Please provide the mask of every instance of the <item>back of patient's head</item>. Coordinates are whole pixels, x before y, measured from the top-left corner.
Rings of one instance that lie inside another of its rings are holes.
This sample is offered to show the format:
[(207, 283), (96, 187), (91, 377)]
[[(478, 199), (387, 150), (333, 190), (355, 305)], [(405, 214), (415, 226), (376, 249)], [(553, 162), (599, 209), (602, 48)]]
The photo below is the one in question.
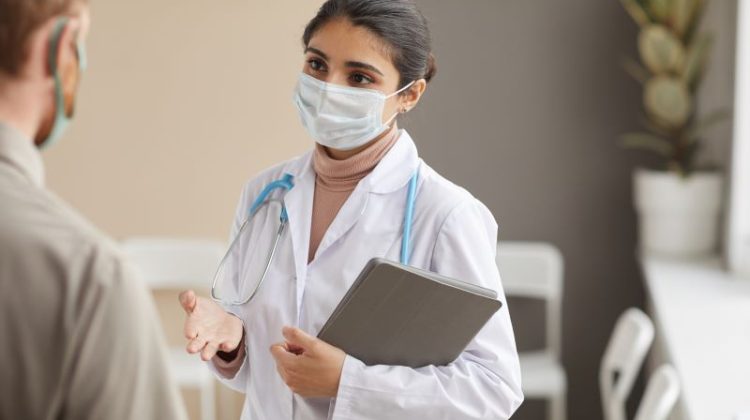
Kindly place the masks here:
[(48, 26), (57, 18), (65, 16), (75, 16), (87, 2), (86, 0), (0, 0), (0, 75), (13, 78), (19, 76), (26, 62), (29, 57), (32, 37), (38, 30)]
[(87, 0), (0, 0), (0, 123), (14, 128), (41, 148), (52, 144), (63, 135), (66, 126), (74, 114), (76, 94), (86, 61), (85, 52), (85, 39), (88, 32), (89, 22)]

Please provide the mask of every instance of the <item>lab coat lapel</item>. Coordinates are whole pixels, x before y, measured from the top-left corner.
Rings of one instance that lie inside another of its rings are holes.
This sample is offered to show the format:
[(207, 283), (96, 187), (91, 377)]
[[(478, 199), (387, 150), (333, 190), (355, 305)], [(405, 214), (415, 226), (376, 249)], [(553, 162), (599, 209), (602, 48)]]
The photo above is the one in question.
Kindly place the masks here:
[(311, 166), (311, 153), (306, 158), (300, 159), (299, 167), (295, 170), (294, 188), (287, 193), (284, 200), (289, 217), (289, 231), (291, 238), (295, 266), (297, 317), (299, 317), (301, 304), (307, 275), (307, 264), (310, 236), (310, 232), (315, 176)]
[(357, 221), (366, 209), (369, 193), (360, 183), (345, 202), (325, 233), (319, 245), (314, 258), (312, 264), (332, 245), (342, 237), (355, 225)]
[(407, 132), (402, 130), (399, 139), (372, 172), (360, 182), (341, 208), (326, 232), (317, 250), (313, 263), (329, 248), (344, 236), (357, 222), (365, 212), (371, 194), (389, 193), (404, 187), (411, 177), (418, 163), (416, 147)]

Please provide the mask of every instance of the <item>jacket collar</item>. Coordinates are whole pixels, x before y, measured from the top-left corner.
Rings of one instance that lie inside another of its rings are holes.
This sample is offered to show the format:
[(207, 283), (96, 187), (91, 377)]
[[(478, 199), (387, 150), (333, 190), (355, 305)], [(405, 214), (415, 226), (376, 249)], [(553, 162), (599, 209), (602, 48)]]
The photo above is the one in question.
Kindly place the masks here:
[(44, 186), (44, 168), (40, 153), (31, 140), (14, 128), (7, 124), (0, 122), (0, 161), (8, 164), (17, 170), (33, 184), (40, 187)]

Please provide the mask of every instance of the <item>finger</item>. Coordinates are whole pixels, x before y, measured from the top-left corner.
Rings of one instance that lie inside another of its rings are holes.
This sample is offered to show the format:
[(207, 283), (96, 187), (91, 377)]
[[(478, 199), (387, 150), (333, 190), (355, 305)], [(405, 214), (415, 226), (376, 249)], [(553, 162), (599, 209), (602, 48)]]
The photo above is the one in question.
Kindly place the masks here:
[(205, 361), (207, 361), (214, 357), (218, 349), (217, 348), (214, 344), (209, 342), (205, 346), (201, 352), (201, 359)]
[(316, 338), (309, 335), (301, 329), (293, 327), (284, 327), (282, 330), (283, 337), (288, 341), (290, 345), (295, 345), (305, 350), (309, 350), (320, 340)]
[(180, 303), (183, 308), (187, 314), (191, 314), (195, 308), (197, 300), (195, 293), (191, 290), (187, 290), (180, 293), (179, 298)]
[(286, 350), (283, 344), (275, 344), (271, 346), (270, 351), (272, 355), (278, 364), (283, 366), (287, 366), (292, 363), (296, 356)]
[(304, 350), (305, 349), (298, 345), (287, 342), (286, 341), (285, 346), (285, 347), (288, 352), (293, 353), (297, 355), (301, 355), (304, 351)]
[(205, 340), (201, 338), (196, 338), (192, 340), (191, 340), (186, 347), (187, 352), (191, 354), (194, 354), (199, 352), (204, 348), (206, 344), (206, 340)]
[(228, 352), (226, 353), (232, 352), (238, 348), (239, 347), (239, 343), (235, 344), (233, 344), (229, 342), (224, 342), (220, 344), (219, 349), (224, 352)]
[(195, 339), (198, 335), (198, 330), (197, 323), (192, 315), (188, 317), (185, 322), (184, 331), (185, 338), (189, 340)]

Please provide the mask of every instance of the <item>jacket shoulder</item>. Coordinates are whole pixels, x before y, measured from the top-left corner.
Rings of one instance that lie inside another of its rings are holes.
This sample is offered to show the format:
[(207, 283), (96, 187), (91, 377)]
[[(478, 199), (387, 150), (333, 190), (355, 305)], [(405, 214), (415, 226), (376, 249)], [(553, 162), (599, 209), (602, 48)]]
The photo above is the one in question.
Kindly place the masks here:
[(286, 174), (290, 174), (296, 177), (309, 168), (313, 152), (309, 151), (307, 153), (277, 164), (263, 170), (244, 184), (242, 195), (244, 202), (247, 197), (255, 197), (268, 183), (281, 179)]
[(419, 196), (425, 203), (429, 203), (430, 208), (424, 210), (433, 214), (435, 220), (444, 221), (454, 212), (467, 207), (476, 209), (494, 222), (494, 218), (488, 208), (479, 200), (475, 197), (466, 189), (452, 182), (441, 175), (436, 171), (423, 162), (420, 174), (423, 180), (420, 184)]
[(80, 290), (108, 290), (114, 287), (133, 287), (141, 284), (133, 282), (135, 274), (116, 243), (98, 229), (63, 200), (46, 190), (36, 188), (26, 190), (24, 194), (14, 196), (0, 212), (3, 217), (0, 223), (0, 266), (8, 264), (13, 273), (31, 284), (38, 284), (38, 288), (55, 287), (70, 291), (69, 295), (83, 298), (88, 294), (76, 292)]

